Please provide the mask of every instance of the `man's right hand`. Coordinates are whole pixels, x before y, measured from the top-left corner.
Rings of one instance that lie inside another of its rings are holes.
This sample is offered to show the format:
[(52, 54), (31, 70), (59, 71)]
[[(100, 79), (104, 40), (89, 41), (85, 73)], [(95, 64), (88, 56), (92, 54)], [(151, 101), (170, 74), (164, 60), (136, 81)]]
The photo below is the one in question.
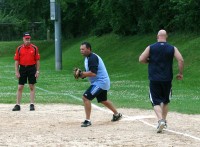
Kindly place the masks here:
[(20, 75), (20, 73), (18, 72), (15, 73), (17, 79), (19, 79)]
[(180, 73), (176, 75), (176, 79), (178, 80), (182, 80), (183, 78), (183, 74), (180, 74)]

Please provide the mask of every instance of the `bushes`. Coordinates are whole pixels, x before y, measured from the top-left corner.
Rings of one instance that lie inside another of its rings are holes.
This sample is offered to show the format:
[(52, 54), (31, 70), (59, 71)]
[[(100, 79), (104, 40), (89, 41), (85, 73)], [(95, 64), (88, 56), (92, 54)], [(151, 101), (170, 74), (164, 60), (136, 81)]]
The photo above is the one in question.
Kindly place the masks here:
[[(156, 1), (148, 0), (56, 0), (60, 2), (61, 8), (61, 21), (63, 38), (70, 38), (89, 35), (95, 35), (99, 36), (110, 32), (124, 36), (152, 32), (152, 33), (156, 32), (160, 29), (165, 29), (169, 32), (195, 32), (200, 33), (200, 26), (199, 28), (200, 21), (199, 17), (200, 15), (200, 0), (154, 0)], [(36, 36), (36, 38), (41, 39), (45, 36), (47, 28), (53, 31), (53, 23), (50, 19), (49, 0), (29, 0), (25, 1), (21, 0), (16, 1), (10, 0), (0, 0), (0, 22), (11, 23), (12, 25), (5, 27), (0, 26), (0, 30), (8, 33), (12, 36), (11, 32), (16, 33), (26, 30), (32, 31)], [(42, 22), (39, 24), (35, 24), (32, 22)], [(5, 35), (4, 36), (9, 39), (13, 39)], [(36, 35), (40, 32), (41, 35)]]

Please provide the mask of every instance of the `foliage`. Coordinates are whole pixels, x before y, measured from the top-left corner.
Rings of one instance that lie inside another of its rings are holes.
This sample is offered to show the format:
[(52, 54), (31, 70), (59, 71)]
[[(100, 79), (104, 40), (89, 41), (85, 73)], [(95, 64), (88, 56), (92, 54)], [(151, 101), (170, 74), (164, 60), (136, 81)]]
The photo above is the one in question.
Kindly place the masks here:
[(93, 31), (92, 29), (93, 34), (98, 35), (96, 36), (100, 36), (100, 35), (108, 33), (112, 31), (112, 26), (111, 26), (109, 21), (108, 21), (110, 18), (111, 17), (110, 12), (110, 5), (109, 5), (107, 0), (95, 0), (97, 1), (93, 2), (90, 8), (91, 11), (93, 15), (94, 20), (93, 23)]
[[(160, 29), (165, 29), (169, 32), (186, 32), (199, 33), (200, 29), (199, 25), (200, 21), (199, 17), (200, 13), (200, 0), (157, 0), (153, 1), (149, 0), (56, 0), (57, 4), (60, 4), (61, 10), (61, 16), (62, 34), (63, 38), (72, 38), (82, 36), (93, 35), (100, 36), (111, 32), (119, 35), (126, 36), (137, 34), (156, 32)], [(47, 29), (51, 30), (51, 34), (53, 37), (53, 21), (50, 20), (50, 0), (28, 0), (24, 1), (20, 0), (16, 1), (10, 0), (0, 0), (0, 28), (1, 36), (12, 40), (12, 37), (6, 37), (6, 33), (2, 32), (8, 32), (9, 36), (16, 36), (26, 30), (32, 32), (37, 39), (45, 38), (46, 32)], [(5, 27), (3, 23), (9, 24), (11, 25)]]
[[(89, 8), (90, 8), (90, 1), (84, 0), (77, 0), (75, 1), (69, 0), (66, 1), (61, 3), (63, 5), (61, 5), (63, 13), (62, 14), (62, 27), (63, 33), (65, 37), (69, 36), (69, 37), (73, 37), (82, 36), (88, 34), (89, 31), (93, 21), (92, 14)], [(68, 35), (66, 36), (65, 35), (66, 33)]]
[(171, 2), (175, 5), (172, 8), (176, 13), (174, 17), (173, 24), (175, 25), (175, 29), (187, 32), (195, 32), (200, 30), (198, 25), (196, 25), (200, 23), (199, 17), (200, 13), (200, 8), (199, 10), (200, 5), (200, 1), (198, 0), (171, 0)]
[(1, 41), (2, 40), (15, 40), (18, 38), (22, 39), (21, 38), (23, 32), (27, 31), (31, 32), (32, 36), (39, 39), (43, 35), (38, 33), (42, 30), (40, 29), (45, 29), (42, 33), (46, 35), (46, 28), (45, 25), (49, 25), (47, 23), (49, 18), (49, 14), (46, 12), (49, 12), (49, 1), (47, 0), (39, 1), (41, 0), (31, 0), (21, 1), (5, 0), (0, 6), (0, 21), (0, 34), (2, 37)]

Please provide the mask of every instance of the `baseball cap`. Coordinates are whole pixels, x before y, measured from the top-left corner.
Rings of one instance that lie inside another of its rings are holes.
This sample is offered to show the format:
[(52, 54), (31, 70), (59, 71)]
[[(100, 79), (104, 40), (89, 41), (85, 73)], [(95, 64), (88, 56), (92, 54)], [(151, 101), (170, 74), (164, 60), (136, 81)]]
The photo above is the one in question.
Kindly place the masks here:
[(31, 36), (30, 33), (26, 32), (23, 34), (23, 36), (25, 39), (29, 38), (30, 40)]

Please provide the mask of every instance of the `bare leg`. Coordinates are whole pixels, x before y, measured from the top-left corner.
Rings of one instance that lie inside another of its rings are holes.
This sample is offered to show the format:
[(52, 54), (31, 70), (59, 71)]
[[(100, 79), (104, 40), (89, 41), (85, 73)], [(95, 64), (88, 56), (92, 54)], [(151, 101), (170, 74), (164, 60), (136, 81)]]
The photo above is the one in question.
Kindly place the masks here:
[(154, 105), (154, 110), (157, 117), (158, 121), (161, 120), (163, 115), (162, 114), (162, 106), (160, 105), (156, 105), (155, 107)]
[(168, 104), (163, 104), (163, 114), (162, 115), (164, 116), (162, 116), (165, 121), (167, 116), (168, 110)]
[(158, 121), (157, 132), (158, 133), (162, 133), (163, 128), (166, 127), (166, 121), (165, 120), (167, 113), (168, 110), (166, 105), (162, 103), (159, 105), (154, 106), (154, 110), (157, 116)]
[(24, 85), (18, 85), (17, 95), (17, 99), (16, 102), (17, 100), (16, 104), (20, 105), (21, 100), (22, 96), (22, 92), (23, 92)]
[(102, 101), (101, 103), (109, 109), (115, 114), (118, 114), (117, 110), (115, 108), (111, 102), (107, 100), (108, 101)]
[(35, 94), (35, 85), (33, 84), (29, 84), (30, 92), (30, 103), (34, 104)]
[(83, 96), (83, 98), (81, 99), (83, 99), (85, 111), (87, 121), (88, 120), (90, 120), (91, 110), (91, 104), (90, 100), (89, 100)]

